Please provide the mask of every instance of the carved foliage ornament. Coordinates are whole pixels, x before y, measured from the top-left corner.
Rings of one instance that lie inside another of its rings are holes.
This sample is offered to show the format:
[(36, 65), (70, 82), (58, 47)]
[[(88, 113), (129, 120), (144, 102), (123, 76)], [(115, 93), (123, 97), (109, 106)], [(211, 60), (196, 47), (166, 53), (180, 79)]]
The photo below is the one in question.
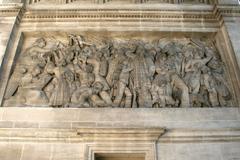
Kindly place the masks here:
[(231, 94), (225, 76), (223, 63), (220, 58), (214, 45), (211, 41), (203, 41), (199, 39), (160, 40), (157, 42), (150, 42), (139, 40), (131, 40), (125, 41), (109, 40), (97, 45), (87, 41), (80, 35), (69, 35), (69, 43), (65, 44), (55, 39), (55, 44), (48, 47), (48, 42), (43, 38), (38, 39), (27, 49), (22, 53), (15, 68), (10, 78), (5, 95), (4, 106), (26, 106), (59, 107), (116, 107), (127, 108), (146, 107), (150, 108), (169, 107), (209, 107), (228, 106), (232, 104)]

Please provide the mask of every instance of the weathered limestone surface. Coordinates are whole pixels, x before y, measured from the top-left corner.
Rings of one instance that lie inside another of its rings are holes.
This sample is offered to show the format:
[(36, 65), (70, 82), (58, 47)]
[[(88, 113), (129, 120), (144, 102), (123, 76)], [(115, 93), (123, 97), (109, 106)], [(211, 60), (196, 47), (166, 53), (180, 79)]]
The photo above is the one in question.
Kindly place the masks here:
[(7, 49), (9, 49), (8, 46), (8, 45), (11, 41), (11, 36), (14, 24), (15, 24), (15, 18), (7, 18), (3, 17), (5, 18), (0, 18), (0, 29), (1, 27), (0, 36), (0, 66), (2, 66), (3, 59), (4, 57), (4, 52), (5, 54)]
[[(214, 160), (235, 160), (239, 159), (239, 151), (240, 147), (239, 143), (233, 143), (235, 142), (231, 143), (197, 143), (169, 144), (158, 144), (159, 151), (158, 156), (159, 160), (190, 160), (194, 159), (199, 160), (205, 159)], [(27, 144), (23, 145), (15, 143), (9, 144), (5, 144), (1, 143), (0, 146), (1, 151), (0, 156), (1, 160), (47, 160), (51, 159), (58, 160), (83, 160), (83, 157), (80, 156), (83, 152), (81, 148), (82, 144)]]
[(240, 65), (240, 47), (239, 43), (240, 35), (240, 27), (239, 29), (240, 23), (240, 18), (236, 17), (233, 18), (232, 17), (230, 22), (229, 18), (225, 18), (226, 20), (225, 24), (228, 32), (228, 34), (230, 38), (233, 48), (235, 52), (236, 58), (238, 62), (239, 67)]
[(200, 143), (196, 144), (192, 143), (182, 143), (180, 144), (158, 144), (159, 148), (158, 156), (160, 160), (193, 160), (191, 159), (198, 160), (230, 160), (239, 159), (240, 155), (239, 154), (240, 144), (238, 143)]
[[(97, 138), (101, 129), (95, 132), (95, 138), (87, 141), (81, 140), (81, 136), (77, 138), (69, 137), (64, 140), (64, 134), (59, 134), (57, 139), (51, 138), (55, 131), (59, 131), (72, 132), (71, 135), (77, 130), (81, 133), (81, 128), (87, 128), (91, 129), (98, 128), (146, 128), (158, 128), (166, 127), (167, 129), (163, 135), (159, 138), (157, 146), (157, 152), (158, 160), (189, 160), (194, 159), (227, 160), (240, 159), (239, 153), (240, 145), (239, 141), (240, 115), (240, 111), (238, 108), (186, 109), (112, 109), (54, 109), (44, 108), (40, 109), (32, 108), (2, 108), (0, 111), (1, 124), (0, 133), (0, 154), (1, 160), (43, 160), (48, 159), (63, 160), (81, 160), (85, 159), (86, 150), (86, 146), (93, 145), (102, 144), (102, 149), (107, 148), (114, 150), (115, 146), (120, 143), (115, 140), (106, 139), (102, 142), (103, 138)], [(128, 146), (133, 145), (133, 142), (127, 142)], [(12, 131), (10, 136), (6, 130)], [(147, 144), (144, 142), (140, 142), (142, 145)], [(142, 139), (143, 140), (148, 138), (143, 136)], [(24, 130), (18, 132), (19, 128)], [(132, 147), (128, 148), (130, 152)], [(119, 150), (122, 147), (118, 146)]]
[(24, 108), (15, 107), (11, 108), (1, 108), (0, 112), (1, 124), (0, 122), (2, 128), (64, 128), (66, 129), (86, 127), (119, 127), (117, 126), (124, 127), (166, 127), (170, 129), (178, 128), (207, 129), (216, 129), (239, 128), (240, 126), (239, 120), (240, 120), (239, 108), (183, 108), (149, 109), (139, 108), (133, 109), (121, 108), (123, 109), (107, 108), (78, 109), (70, 108), (63, 109), (49, 108)]
[(218, 0), (219, 5), (220, 4), (231, 5), (238, 5), (239, 4), (238, 0)]

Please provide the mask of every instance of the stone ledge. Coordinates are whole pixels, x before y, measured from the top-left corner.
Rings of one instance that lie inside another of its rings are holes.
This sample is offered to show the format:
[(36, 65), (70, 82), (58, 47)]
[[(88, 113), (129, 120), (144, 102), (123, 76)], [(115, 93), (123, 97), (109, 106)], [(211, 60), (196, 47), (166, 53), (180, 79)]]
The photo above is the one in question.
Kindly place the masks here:
[[(3, 107), (0, 110), (0, 124), (1, 128), (63, 128), (73, 129), (93, 127), (114, 127), (121, 126), (126, 128), (133, 127), (151, 127), (171, 126), (172, 123), (176, 124), (174, 128), (188, 128), (185, 126), (197, 127), (205, 129), (221, 127), (226, 128), (240, 128), (240, 108), (158, 108), (137, 108), (133, 109), (127, 108), (61, 108), (27, 108), (15, 107), (11, 108)], [(230, 124), (236, 124), (233, 126)]]
[(15, 129), (0, 129), (0, 142), (31, 142), (44, 143), (48, 142), (61, 143), (75, 143), (98, 142), (105, 143), (109, 142), (120, 143), (134, 143), (151, 142), (168, 143), (172, 143), (205, 142), (240, 142), (240, 129), (216, 129), (202, 130), (182, 129), (166, 130), (163, 128), (118, 128), (114, 127), (110, 128), (101, 128), (92, 128), (70, 129)]
[(161, 135), (165, 133), (165, 129), (161, 128), (84, 128), (75, 130), (69, 129), (70, 130), (64, 129), (18, 129), (0, 129), (0, 141), (23, 142), (67, 142), (71, 143), (88, 142), (97, 142), (101, 141), (102, 142), (106, 141), (127, 142), (144, 142), (142, 141), (154, 142), (158, 140)]
[(218, 122), (222, 122), (226, 121), (230, 122), (236, 121), (236, 122), (240, 121), (240, 108), (229, 108), (225, 107), (221, 108), (42, 108), (20, 107), (0, 107), (0, 122), (6, 121), (19, 122), (39, 122), (37, 123), (46, 122), (69, 122), (73, 123), (82, 122), (120, 122), (133, 122), (144, 121), (149, 122), (153, 121), (172, 122), (206, 122), (211, 121)]
[(161, 9), (168, 10), (197, 10), (199, 11), (212, 9), (214, 6), (215, 5), (197, 4), (193, 5), (187, 4), (91, 4), (77, 5), (73, 3), (74, 4), (48, 4), (26, 5), (27, 9), (35, 9), (33, 10), (42, 9), (56, 9), (56, 5), (58, 9), (98, 9), (96, 10), (105, 9), (109, 9), (113, 10), (120, 9), (124, 9), (143, 10), (145, 9), (150, 10), (157, 10)]
[(166, 131), (166, 132), (159, 140), (159, 142), (164, 143), (171, 143), (169, 142), (179, 143), (198, 142), (240, 142), (240, 128), (238, 129), (221, 129), (201, 130), (193, 130), (189, 129), (184, 130), (182, 129), (178, 129)]

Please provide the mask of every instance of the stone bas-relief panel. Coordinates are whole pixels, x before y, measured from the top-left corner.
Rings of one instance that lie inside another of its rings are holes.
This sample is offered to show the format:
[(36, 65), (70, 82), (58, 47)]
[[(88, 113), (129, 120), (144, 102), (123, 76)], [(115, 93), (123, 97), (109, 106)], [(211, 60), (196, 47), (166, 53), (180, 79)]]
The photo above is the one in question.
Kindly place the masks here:
[(4, 106), (61, 107), (116, 107), (127, 108), (146, 107), (150, 108), (173, 107), (210, 107), (231, 106), (233, 100), (228, 81), (226, 77), (224, 65), (212, 40), (205, 38), (162, 38), (151, 40), (140, 38), (123, 38), (109, 37), (106, 39), (99, 40), (99, 35), (92, 38), (86, 35), (74, 34), (69, 34), (63, 39), (59, 39), (55, 37), (36, 37), (32, 43), (29, 42), (20, 54), (9, 80), (4, 99)]

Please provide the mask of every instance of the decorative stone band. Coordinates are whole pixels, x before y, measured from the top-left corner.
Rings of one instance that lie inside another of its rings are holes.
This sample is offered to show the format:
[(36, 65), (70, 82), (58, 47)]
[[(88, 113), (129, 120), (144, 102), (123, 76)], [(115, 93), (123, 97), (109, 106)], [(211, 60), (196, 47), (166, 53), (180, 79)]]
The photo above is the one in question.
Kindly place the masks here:
[(18, 16), (19, 12), (23, 6), (23, 4), (17, 3), (19, 4), (14, 3), (12, 4), (0, 4), (0, 17), (13, 17)]
[(179, 129), (167, 130), (163, 128), (92, 128), (70, 129), (36, 129), (38, 128), (24, 129), (19, 128), (11, 129), (3, 129), (3, 127), (0, 131), (0, 142), (48, 142), (52, 142), (79, 143), (83, 143), (98, 142), (105, 143), (109, 142), (120, 143), (135, 143), (158, 142), (162, 143), (195, 142), (240, 142), (240, 129), (219, 129), (197, 130)]
[[(48, 3), (63, 4), (73, 3), (77, 4), (81, 3), (79, 4), (86, 2), (84, 3), (100, 4), (111, 3), (118, 2), (118, 3), (122, 1), (120, 0), (95, 0), (93, 1), (89, 0), (85, 1), (81, 0), (56, 0), (49, 2), (47, 2), (43, 0), (33, 1), (35, 0), (27, 0), (25, 1), (29, 4), (35, 4), (42, 3), (44, 4)], [(181, 0), (174, 0), (176, 1), (168, 0), (157, 0), (159, 1), (153, 0), (127, 0), (121, 2), (124, 3), (168, 3), (177, 4), (188, 3), (187, 1)], [(193, 2), (197, 4), (198, 3), (210, 4), (214, 4), (217, 2), (214, 0), (199, 0), (197, 1)]]
[(90, 5), (92, 6), (63, 6), (59, 6), (57, 10), (55, 5), (51, 9), (51, 5), (42, 7), (40, 6), (25, 6), (21, 3), (6, 3), (4, 4), (0, 4), (0, 17), (6, 17), (17, 16), (19, 13), (23, 22), (46, 22), (54, 20), (55, 22), (68, 21), (93, 21), (105, 19), (109, 21), (113, 20), (128, 21), (132, 21), (136, 20), (141, 19), (141, 21), (150, 21), (157, 20), (162, 22), (171, 20), (175, 22), (179, 21), (184, 22), (202, 21), (204, 19), (205, 22), (212, 23), (217, 23), (222, 16), (229, 17), (240, 16), (240, 10), (238, 6), (234, 6), (218, 5), (214, 6), (208, 5), (188, 6), (182, 5), (184, 6), (161, 4), (148, 4), (141, 6), (132, 4), (130, 5), (116, 5), (106, 6), (102, 5), (98, 6)]
[(228, 17), (239, 17), (240, 15), (240, 7), (238, 6), (216, 6), (216, 13), (217, 17), (221, 16)]
[(102, 142), (106, 141), (117, 142), (154, 142), (158, 140), (160, 136), (164, 134), (165, 130), (164, 128), (92, 128), (70, 129), (36, 129), (38, 128), (24, 129), (19, 128), (11, 129), (5, 129), (1, 128), (0, 131), (0, 141), (23, 142), (67, 142), (71, 143), (88, 142)]
[(189, 142), (233, 142), (239, 142), (240, 140), (240, 129), (229, 129), (225, 128), (227, 129), (214, 129), (200, 130), (196, 129), (190, 130), (186, 129), (175, 129), (167, 131), (166, 132), (159, 140), (159, 142), (163, 143), (167, 143), (171, 142), (175, 143), (182, 142), (180, 143)]
[(160, 21), (162, 22), (167, 21), (171, 21), (171, 18), (173, 22), (181, 21), (196, 21), (204, 19), (208, 22), (210, 23), (214, 22), (215, 23), (217, 22), (215, 17), (212, 13), (211, 11), (200, 12), (188, 11), (184, 12), (184, 14), (181, 14), (181, 13), (177, 11), (157, 10), (150, 10), (152, 11), (144, 10), (128, 10), (124, 9), (120, 10), (111, 10), (105, 9), (101, 10), (97, 10), (91, 9), (93, 10), (64, 10), (66, 11), (46, 10), (32, 11), (30, 10), (25, 13), (23, 17), (23, 22), (46, 22), (51, 21), (55, 19), (60, 22), (63, 21), (74, 21), (78, 20), (85, 21), (96, 21), (100, 19), (105, 19), (109, 21), (139, 21), (141, 18), (141, 21)]

